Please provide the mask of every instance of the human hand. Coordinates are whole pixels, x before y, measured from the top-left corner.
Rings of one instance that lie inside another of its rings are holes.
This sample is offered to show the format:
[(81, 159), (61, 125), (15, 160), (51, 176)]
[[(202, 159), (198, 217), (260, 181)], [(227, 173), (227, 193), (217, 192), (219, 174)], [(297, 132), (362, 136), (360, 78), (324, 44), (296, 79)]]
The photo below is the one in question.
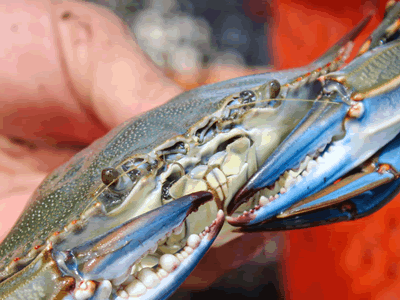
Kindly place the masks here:
[[(133, 116), (161, 104), (181, 92), (181, 88), (164, 76), (141, 51), (120, 19), (107, 10), (91, 4), (71, 1), (55, 1), (23, 0), (10, 3), (3, 0), (0, 21), (3, 41), (0, 45), (0, 91), (0, 118), (2, 122), (0, 129), (0, 178), (1, 182), (0, 219), (0, 240), (4, 237), (23, 209), (31, 194), (50, 171), (67, 160), (79, 150), (107, 132), (116, 125)], [(239, 237), (225, 246), (213, 248), (188, 285), (200, 288), (208, 285), (224, 272), (249, 260), (263, 249), (264, 240), (270, 238), (255, 234)]]
[(116, 125), (133, 116), (158, 105), (181, 92), (180, 88), (164, 76), (141, 51), (120, 19), (110, 12), (92, 4), (76, 2), (22, 1), (3, 3), (0, 20), (2, 30), (0, 90), (1, 147), (0, 153), (1, 161), (0, 171), (2, 200), (0, 204), (0, 228), (2, 237), (9, 230), (33, 191), (50, 171), (68, 159), (79, 150), (104, 134)]

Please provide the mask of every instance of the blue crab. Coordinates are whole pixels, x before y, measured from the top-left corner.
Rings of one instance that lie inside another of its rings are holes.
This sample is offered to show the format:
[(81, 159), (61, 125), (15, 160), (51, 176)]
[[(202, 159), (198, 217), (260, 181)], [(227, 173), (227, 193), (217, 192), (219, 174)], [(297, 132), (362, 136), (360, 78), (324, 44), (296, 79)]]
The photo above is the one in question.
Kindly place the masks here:
[[(122, 124), (49, 175), (32, 197), (31, 202), (0, 247), (0, 300), (21, 298), (78, 300), (91, 299), (166, 299), (181, 284), (211, 245), (219, 231), (229, 235), (232, 229), (224, 221), (226, 213), (231, 214), (227, 221), (248, 231), (306, 227), (356, 218), (371, 213), (387, 202), (398, 189), (397, 159), (400, 124), (397, 111), (400, 107), (399, 72), (400, 43), (397, 39), (400, 4), (389, 2), (385, 19), (362, 47), (357, 58), (342, 68), (351, 48), (352, 41), (367, 23), (367, 17), (317, 61), (305, 67), (238, 78), (198, 88), (180, 95), (164, 105)], [(339, 185), (332, 183), (345, 176)]]

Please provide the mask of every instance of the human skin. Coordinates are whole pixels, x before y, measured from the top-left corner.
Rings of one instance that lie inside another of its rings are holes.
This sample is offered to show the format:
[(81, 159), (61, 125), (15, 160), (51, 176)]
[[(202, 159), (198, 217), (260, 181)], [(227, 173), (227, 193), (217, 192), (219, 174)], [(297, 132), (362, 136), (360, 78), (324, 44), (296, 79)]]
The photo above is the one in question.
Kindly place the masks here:
[(25, 1), (21, 0), (10, 3), (2, 0), (0, 22), (2, 41), (0, 45), (0, 107), (1, 161), (0, 170), (1, 182), (0, 223), (1, 237), (10, 228), (32, 192), (48, 173), (65, 161), (81, 148), (89, 144), (126, 119), (165, 102), (170, 98), (180, 93), (182, 89), (165, 77), (161, 71), (154, 67), (130, 36), (126, 26), (116, 16), (104, 9), (93, 5), (76, 2)]
[[(183, 91), (178, 85), (166, 77), (141, 51), (125, 24), (110, 11), (92, 4), (75, 1), (59, 1), (21, 0), (10, 2), (0, 0), (0, 35), (2, 39), (0, 46), (0, 181), (0, 241), (4, 238), (22, 211), (30, 196), (47, 174), (67, 160), (80, 150), (125, 120), (161, 104)], [(265, 243), (273, 235), (267, 234), (240, 235), (225, 245), (213, 248), (185, 284), (186, 288), (204, 288), (224, 273), (243, 264), (261, 252)], [(234, 77), (242, 75), (237, 71), (232, 73)], [(221, 77), (227, 78), (223, 71), (219, 70)]]

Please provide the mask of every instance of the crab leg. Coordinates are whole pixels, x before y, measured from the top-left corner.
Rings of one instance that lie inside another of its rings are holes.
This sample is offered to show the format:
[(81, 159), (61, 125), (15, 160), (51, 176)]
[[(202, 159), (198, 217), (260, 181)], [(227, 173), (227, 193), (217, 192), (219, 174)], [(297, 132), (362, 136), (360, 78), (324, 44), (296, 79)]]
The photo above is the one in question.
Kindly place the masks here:
[(388, 1), (386, 9), (385, 16), (381, 23), (371, 34), (368, 39), (364, 42), (363, 46), (359, 50), (358, 55), (361, 55), (368, 51), (373, 49), (398, 37), (398, 31), (400, 28), (400, 3), (396, 1)]
[[(241, 188), (232, 201), (231, 211), (256, 193), (274, 184), (284, 172), (288, 171), (290, 180), (271, 201), (260, 199), (261, 207), (248, 214), (239, 217), (226, 219), (233, 225), (251, 225), (259, 223), (277, 215), (302, 199), (326, 187), (369, 158), (388, 142), (394, 138), (400, 130), (400, 82), (398, 60), (400, 56), (400, 41), (395, 41), (362, 55), (341, 71), (333, 73), (319, 80), (324, 81), (324, 90), (319, 100), (315, 102), (310, 111), (292, 132), (252, 177), (245, 186)], [(297, 169), (305, 159), (306, 169), (299, 175)]]

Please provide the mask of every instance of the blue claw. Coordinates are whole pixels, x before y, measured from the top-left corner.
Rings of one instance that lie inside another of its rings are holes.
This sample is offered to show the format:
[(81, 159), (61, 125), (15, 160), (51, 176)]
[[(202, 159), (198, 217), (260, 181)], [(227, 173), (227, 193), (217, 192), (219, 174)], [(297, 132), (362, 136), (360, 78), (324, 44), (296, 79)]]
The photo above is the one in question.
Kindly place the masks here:
[(362, 218), (371, 214), (392, 200), (400, 188), (400, 180), (398, 179), (400, 175), (400, 134), (395, 139), (382, 149), (379, 154), (373, 157), (370, 164), (366, 164), (359, 173), (352, 174), (341, 179), (341, 181), (297, 203), (276, 217), (261, 224), (248, 227), (249, 231), (258, 230), (273, 230), (284, 229), (303, 228)]
[[(157, 288), (148, 290), (146, 294), (140, 297), (140, 299), (145, 300), (161, 300), (166, 299), (180, 286), (193, 270), (211, 246), (216, 237), (221, 229), (225, 219), (223, 212), (220, 210), (215, 221), (216, 223), (211, 227), (209, 232), (206, 232), (200, 243), (190, 256), (183, 261), (179, 266), (164, 279), (162, 280), (160, 284)], [(114, 300), (125, 300), (117, 298)]]
[[(325, 81), (324, 92), (319, 100), (315, 102), (311, 110), (268, 159), (263, 165), (237, 193), (232, 201), (234, 205), (248, 199), (258, 192), (262, 194), (280, 178), (285, 171), (298, 167), (307, 156), (312, 157), (312, 164), (306, 162), (307, 167), (300, 175), (297, 173), (294, 186), (292, 181), (288, 188), (281, 189), (279, 194), (271, 201), (264, 201), (260, 207), (242, 216), (226, 218), (229, 223), (236, 226), (250, 226), (263, 222), (280, 214), (299, 201), (327, 187), (353, 169), (366, 161), (400, 132), (400, 83), (398, 79), (389, 75), (390, 66), (381, 72), (389, 72), (383, 77), (377, 77), (373, 80), (366, 82), (360, 78), (365, 71), (373, 65), (374, 61), (395, 53), (400, 55), (400, 42), (396, 41), (371, 51), (358, 58), (341, 71), (330, 74), (321, 80)], [(325, 150), (320, 153), (322, 147), (327, 146)], [(292, 174), (296, 174), (296, 170), (292, 170)]]
[(285, 218), (295, 214), (303, 213), (311, 210), (318, 209), (337, 203), (339, 203), (382, 185), (390, 182), (396, 179), (400, 176), (400, 134), (396, 138), (382, 149), (379, 154), (375, 155), (371, 160), (371, 164), (366, 164), (359, 173), (353, 174), (344, 178), (339, 182), (299, 202), (278, 216), (280, 218)]
[(274, 218), (262, 223), (251, 226), (242, 227), (241, 230), (250, 232), (257, 231), (265, 231), (286, 230), (306, 228), (330, 224), (345, 221), (349, 221), (365, 217), (377, 211), (393, 199), (400, 192), (400, 178), (392, 182), (380, 186), (372, 190), (363, 193), (350, 199), (327, 208), (311, 211), (286, 218)]
[[(86, 281), (107, 282), (111, 281), (119, 286), (123, 283), (125, 285), (134, 284), (134, 279), (129, 279), (133, 266), (149, 253), (153, 253), (157, 247), (159, 241), (168, 236), (183, 222), (190, 213), (197, 210), (199, 206), (213, 199), (212, 193), (207, 192), (197, 192), (178, 199), (126, 222), (102, 235), (73, 248), (65, 250), (61, 246), (55, 245), (52, 256), (65, 276), (73, 276), (78, 282), (82, 280)], [(164, 266), (168, 270), (162, 269), (160, 274), (151, 273), (150, 277), (158, 276), (160, 282), (140, 295), (140, 299), (165, 299), (178, 288), (209, 249), (222, 227), (225, 218), (223, 213), (220, 209), (214, 222), (204, 231), (197, 236), (189, 237), (188, 247), (178, 257), (164, 258), (168, 261)], [(93, 221), (101, 222), (104, 215), (92, 216)], [(116, 300), (126, 298), (113, 294), (112, 298)], [(159, 268), (162, 268), (162, 257), (161, 255)]]
[(135, 218), (94, 239), (66, 251), (55, 251), (56, 260), (61, 262), (65, 259), (65, 272), (74, 274), (81, 278), (93, 280), (113, 280), (130, 271), (128, 267), (123, 272), (121, 266), (131, 266), (144, 255), (172, 230), (180, 225), (192, 211), (196, 210), (200, 205), (212, 199), (212, 195), (207, 192), (198, 192), (181, 198)]

